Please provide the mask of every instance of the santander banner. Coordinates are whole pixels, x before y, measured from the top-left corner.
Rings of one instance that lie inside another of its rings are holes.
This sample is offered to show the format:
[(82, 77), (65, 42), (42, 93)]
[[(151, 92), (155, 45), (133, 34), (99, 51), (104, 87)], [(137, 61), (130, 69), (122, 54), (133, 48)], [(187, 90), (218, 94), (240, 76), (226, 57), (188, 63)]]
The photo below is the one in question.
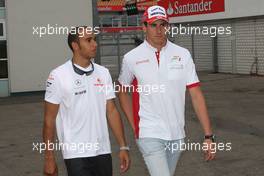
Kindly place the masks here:
[(163, 6), (167, 11), (168, 16), (171, 17), (182, 16), (186, 16), (202, 14), (215, 13), (220, 12), (224, 12), (225, 10), (225, 0), (160, 0), (162, 1), (158, 1), (158, 5)]

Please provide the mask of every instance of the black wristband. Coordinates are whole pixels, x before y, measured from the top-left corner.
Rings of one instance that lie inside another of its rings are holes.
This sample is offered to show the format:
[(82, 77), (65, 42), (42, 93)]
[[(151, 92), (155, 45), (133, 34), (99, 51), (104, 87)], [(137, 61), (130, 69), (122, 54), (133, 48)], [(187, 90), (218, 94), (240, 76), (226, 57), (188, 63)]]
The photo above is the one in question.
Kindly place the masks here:
[(206, 135), (205, 134), (204, 139), (209, 139), (213, 141), (211, 142), (215, 142), (215, 135), (213, 134), (211, 135)]

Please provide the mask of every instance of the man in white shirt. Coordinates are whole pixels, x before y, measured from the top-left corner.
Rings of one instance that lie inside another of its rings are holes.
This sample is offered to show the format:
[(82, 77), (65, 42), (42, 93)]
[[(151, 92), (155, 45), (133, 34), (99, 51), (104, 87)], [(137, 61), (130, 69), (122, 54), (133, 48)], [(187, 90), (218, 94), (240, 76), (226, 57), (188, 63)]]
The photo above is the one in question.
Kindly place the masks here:
[[(204, 130), (204, 142), (209, 146), (205, 156), (205, 160), (210, 160), (214, 159), (215, 155), (212, 151), (210, 143), (214, 142), (214, 137), (211, 127), (204, 98), (200, 88), (200, 84), (191, 55), (188, 50), (172, 43), (168, 41), (166, 33), (168, 25), (168, 18), (165, 9), (160, 6), (151, 6), (145, 12), (142, 20), (144, 24), (143, 29), (146, 35), (145, 41), (140, 45), (126, 54), (123, 59), (122, 69), (118, 80), (122, 88), (119, 94), (119, 98), (121, 106), (127, 117), (135, 133), (137, 144), (142, 154), (149, 171), (152, 176), (173, 176), (181, 151), (180, 147), (176, 150), (171, 150), (169, 146), (179, 146), (184, 143), (185, 133), (184, 127), (185, 123), (184, 117), (185, 99), (185, 93), (188, 88), (194, 108)], [(132, 104), (127, 90), (131, 89), (131, 85), (133, 90), (132, 95)], [(146, 91), (150, 86), (152, 91)]]
[[(68, 38), (68, 42), (69, 46), (73, 52), (73, 58), (62, 65), (53, 70), (50, 74), (47, 81), (45, 99), (45, 109), (43, 133), (44, 144), (54, 143), (55, 125), (56, 124), (57, 134), (62, 152), (69, 176), (112, 176), (112, 162), (110, 144), (107, 124), (107, 120), (120, 146), (119, 159), (120, 157), (120, 168), (121, 172), (127, 171), (130, 162), (129, 159), (128, 148), (125, 140), (122, 121), (114, 103), (115, 94), (113, 89), (112, 80), (108, 69), (92, 62), (91, 59), (95, 57), (97, 45), (94, 33), (87, 33), (87, 26), (76, 27), (77, 33), (69, 33)], [(45, 175), (58, 175), (58, 173), (53, 150), (46, 149), (45, 154), (45, 160), (44, 171)]]

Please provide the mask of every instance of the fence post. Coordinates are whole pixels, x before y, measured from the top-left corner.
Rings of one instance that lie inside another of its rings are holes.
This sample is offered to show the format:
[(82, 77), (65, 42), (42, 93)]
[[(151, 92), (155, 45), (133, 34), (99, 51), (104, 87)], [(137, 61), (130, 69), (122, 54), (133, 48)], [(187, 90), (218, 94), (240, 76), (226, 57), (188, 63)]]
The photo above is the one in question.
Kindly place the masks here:
[(212, 42), (213, 46), (213, 64), (214, 72), (217, 73), (219, 72), (218, 58), (217, 45), (217, 35), (213, 38)]
[(192, 50), (192, 55), (193, 61), (195, 64), (195, 54), (194, 41), (194, 35), (192, 32), (191, 36), (191, 40)]
[(120, 54), (121, 56), (120, 47), (120, 33), (117, 33), (117, 42), (118, 56), (118, 75), (120, 73), (121, 67), (121, 59)]

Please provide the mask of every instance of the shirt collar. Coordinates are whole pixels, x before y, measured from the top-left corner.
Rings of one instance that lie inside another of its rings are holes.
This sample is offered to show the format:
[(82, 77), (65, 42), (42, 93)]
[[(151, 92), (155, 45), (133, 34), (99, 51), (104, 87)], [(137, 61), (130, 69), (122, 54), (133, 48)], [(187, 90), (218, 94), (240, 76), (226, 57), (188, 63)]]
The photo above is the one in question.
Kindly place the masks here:
[[(87, 68), (84, 68), (76, 64), (74, 64), (75, 68), (80, 71), (77, 71), (78, 72), (82, 73), (81, 74), (81, 75), (86, 73), (87, 76), (91, 74), (94, 70), (94, 65), (92, 60), (91, 63)], [(72, 60), (71, 58), (70, 60), (68, 60), (67, 64), (68, 64), (72, 71), (76, 73), (76, 72), (76, 70), (74, 70)]]
[(87, 72), (87, 71), (91, 71), (93, 68), (92, 69), (92, 64), (89, 65), (89, 66), (85, 68), (78, 65), (74, 63), (74, 65), (80, 69), (81, 70)]

